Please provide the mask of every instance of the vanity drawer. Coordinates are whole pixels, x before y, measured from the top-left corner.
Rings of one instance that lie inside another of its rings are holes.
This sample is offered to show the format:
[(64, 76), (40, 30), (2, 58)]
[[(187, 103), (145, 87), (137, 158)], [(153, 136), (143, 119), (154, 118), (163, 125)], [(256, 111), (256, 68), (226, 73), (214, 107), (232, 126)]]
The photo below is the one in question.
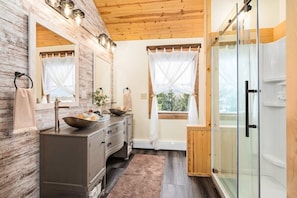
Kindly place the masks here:
[(111, 136), (108, 136), (106, 139), (105, 147), (106, 153), (106, 159), (112, 154), (116, 152), (121, 149), (124, 143), (124, 139), (125, 135), (124, 134), (124, 130), (120, 130), (122, 131), (117, 131), (117, 133)]
[(120, 122), (122, 123), (118, 123), (107, 128), (106, 131), (106, 136), (107, 138), (113, 136), (118, 133), (122, 131), (124, 131), (125, 127), (125, 126), (124, 122)]

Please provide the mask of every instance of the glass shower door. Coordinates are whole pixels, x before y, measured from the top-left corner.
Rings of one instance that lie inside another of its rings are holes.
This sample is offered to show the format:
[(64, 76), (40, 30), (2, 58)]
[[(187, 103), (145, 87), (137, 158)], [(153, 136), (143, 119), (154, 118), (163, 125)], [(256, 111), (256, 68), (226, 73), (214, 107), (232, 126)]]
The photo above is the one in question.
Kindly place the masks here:
[(237, 64), (238, 70), (237, 89), (238, 109), (237, 115), (238, 117), (237, 130), (238, 153), (237, 151), (238, 167), (238, 197), (243, 198), (260, 197), (259, 166), (259, 88), (258, 40), (257, 33), (257, 0), (251, 0), (243, 9), (239, 10), (237, 21)]
[(221, 27), (218, 32), (225, 32), (219, 35), (212, 47), (212, 106), (212, 116), (213, 158), (213, 174), (215, 178), (226, 197), (235, 198), (237, 197), (238, 184), (237, 175), (237, 49), (236, 44), (237, 38), (236, 31), (233, 29), (237, 12), (236, 7), (235, 7)]

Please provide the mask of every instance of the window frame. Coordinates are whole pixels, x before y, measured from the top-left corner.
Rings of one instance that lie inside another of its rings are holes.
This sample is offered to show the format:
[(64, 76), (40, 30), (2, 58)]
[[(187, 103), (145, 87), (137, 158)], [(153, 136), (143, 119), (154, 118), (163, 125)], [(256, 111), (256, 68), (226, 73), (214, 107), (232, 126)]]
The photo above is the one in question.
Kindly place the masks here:
[[(163, 111), (165, 112), (158, 112), (158, 118), (161, 119), (179, 119), (184, 120), (188, 119), (188, 112), (169, 112)], [(150, 65), (148, 65), (148, 77), (149, 81), (148, 86), (149, 95), (148, 108), (148, 114), (149, 120), (151, 117), (151, 113), (152, 99), (154, 95), (152, 87), (150, 69)], [(199, 110), (199, 70), (199, 62), (198, 60), (197, 65), (196, 76), (194, 92), (195, 97), (196, 101), (197, 109)]]

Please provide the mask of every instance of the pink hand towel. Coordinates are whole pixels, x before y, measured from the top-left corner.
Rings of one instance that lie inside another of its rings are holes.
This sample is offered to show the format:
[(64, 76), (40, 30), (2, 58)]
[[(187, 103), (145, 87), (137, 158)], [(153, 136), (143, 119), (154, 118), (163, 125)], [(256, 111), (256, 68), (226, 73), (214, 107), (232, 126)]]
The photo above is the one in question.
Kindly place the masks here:
[(123, 98), (123, 105), (126, 109), (130, 111), (131, 109), (132, 111), (132, 100), (130, 92), (126, 93), (124, 93)]
[(36, 126), (35, 113), (35, 103), (33, 91), (35, 91), (31, 89), (17, 88), (15, 93), (14, 110), (14, 129), (13, 133), (26, 132), (24, 131), (33, 130), (37, 130)]

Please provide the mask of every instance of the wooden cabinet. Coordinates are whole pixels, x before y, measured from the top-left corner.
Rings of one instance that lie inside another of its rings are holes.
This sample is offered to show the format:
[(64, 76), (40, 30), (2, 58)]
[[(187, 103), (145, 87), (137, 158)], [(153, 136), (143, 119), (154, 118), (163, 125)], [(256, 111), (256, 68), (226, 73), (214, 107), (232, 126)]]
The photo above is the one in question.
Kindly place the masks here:
[(99, 195), (104, 184), (103, 180), (105, 175), (105, 157), (104, 153), (105, 147), (105, 134), (103, 130), (100, 130), (93, 133), (89, 133), (83, 134), (79, 133), (70, 135), (66, 133), (57, 134), (45, 133), (40, 133), (40, 197), (56, 197), (54, 198), (63, 197), (89, 197), (90, 193), (95, 194), (95, 191)]
[(211, 172), (211, 164), (210, 166), (211, 158), (211, 133), (210, 128), (203, 127), (199, 126), (188, 126), (187, 129), (187, 169), (188, 175), (193, 176), (210, 176)]

